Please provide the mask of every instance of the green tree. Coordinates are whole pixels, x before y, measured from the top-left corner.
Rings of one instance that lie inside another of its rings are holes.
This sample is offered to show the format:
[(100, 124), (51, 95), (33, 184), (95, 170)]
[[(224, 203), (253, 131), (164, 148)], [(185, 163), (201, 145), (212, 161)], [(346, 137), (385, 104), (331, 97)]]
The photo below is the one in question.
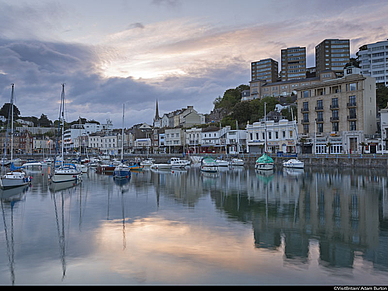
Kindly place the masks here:
[[(1, 109), (0, 110), (0, 115), (5, 116), (3, 117), (8, 118), (8, 116), (10, 112), (10, 104), (12, 103), (5, 103)], [(16, 105), (13, 104), (13, 115), (14, 119), (19, 117), (20, 113), (20, 112)]]
[(50, 127), (52, 125), (52, 121), (47, 118), (47, 115), (43, 114), (41, 114), (41, 116), (38, 121), (39, 125), (42, 127)]

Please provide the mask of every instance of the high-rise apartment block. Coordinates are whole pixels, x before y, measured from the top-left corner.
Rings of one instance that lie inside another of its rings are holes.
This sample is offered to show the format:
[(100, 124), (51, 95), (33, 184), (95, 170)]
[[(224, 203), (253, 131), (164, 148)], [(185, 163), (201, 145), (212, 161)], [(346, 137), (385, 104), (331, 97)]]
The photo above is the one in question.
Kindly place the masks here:
[(388, 86), (388, 38), (387, 41), (382, 41), (370, 44), (365, 45), (359, 48), (357, 55), (360, 61), (360, 65), (364, 76), (370, 76), (375, 78), (377, 83), (381, 83)]
[(344, 66), (349, 62), (350, 58), (350, 44), (349, 39), (326, 39), (319, 44), (315, 47), (316, 67), (316, 71), (318, 75), (325, 70), (332, 70), (338, 74), (342, 74)]
[(276, 82), (278, 79), (278, 62), (270, 58), (266, 59), (264, 59), (256, 62), (252, 62), (251, 65), (251, 81), (256, 80), (263, 80), (269, 83)]
[(292, 48), (282, 49), (281, 52), (281, 81), (286, 81), (306, 78), (306, 47), (290, 47)]

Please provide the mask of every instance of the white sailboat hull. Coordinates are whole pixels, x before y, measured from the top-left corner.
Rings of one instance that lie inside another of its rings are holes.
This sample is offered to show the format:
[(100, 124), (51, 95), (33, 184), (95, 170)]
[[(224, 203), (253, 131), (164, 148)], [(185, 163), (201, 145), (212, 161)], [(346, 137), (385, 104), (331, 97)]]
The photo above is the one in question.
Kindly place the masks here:
[(24, 172), (18, 173), (20, 172), (16, 172), (14, 173), (10, 172), (2, 176), (0, 180), (1, 187), (2, 189), (6, 189), (18, 187), (28, 185), (31, 181), (30, 177), (26, 176)]

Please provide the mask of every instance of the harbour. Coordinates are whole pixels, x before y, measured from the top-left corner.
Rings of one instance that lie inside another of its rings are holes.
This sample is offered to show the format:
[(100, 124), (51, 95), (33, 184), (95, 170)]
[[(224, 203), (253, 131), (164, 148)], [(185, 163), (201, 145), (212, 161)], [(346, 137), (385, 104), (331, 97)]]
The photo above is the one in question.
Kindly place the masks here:
[(303, 169), (284, 169), (277, 164), (272, 172), (259, 172), (250, 164), (243, 167), (226, 167), (215, 173), (203, 173), (196, 164), (181, 169), (132, 171), (130, 179), (117, 181), (112, 175), (101, 175), (91, 169), (83, 174), (81, 183), (53, 187), (49, 180), (49, 168), (31, 172), (32, 179), (31, 186), (1, 192), (0, 255), (0, 285), (43, 284), (135, 284), (286, 284), (363, 284), (383, 285), (388, 283), (388, 222), (388, 180), (384, 169), (329, 168), (307, 166)]

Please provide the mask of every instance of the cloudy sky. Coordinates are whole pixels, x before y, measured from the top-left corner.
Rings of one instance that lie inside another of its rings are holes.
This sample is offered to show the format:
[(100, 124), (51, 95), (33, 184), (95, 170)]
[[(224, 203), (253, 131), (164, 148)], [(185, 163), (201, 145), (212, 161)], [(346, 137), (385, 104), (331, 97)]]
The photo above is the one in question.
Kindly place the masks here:
[(142, 122), (151, 123), (155, 112), (155, 100), (159, 99), (159, 110), (161, 114), (192, 104), (200, 113), (209, 113), (212, 109), (214, 100), (227, 89), (250, 83), (250, 62), (270, 57), (280, 61), (280, 49), (294, 46), (306, 46), (308, 58), (307, 66), (314, 66), (314, 47), (325, 38), (346, 38), (351, 40), (351, 54), (355, 55), (360, 45), (388, 39), (388, 4), (387, 0), (349, 1), (328, 0), (324, 1), (280, 0), (275, 1), (253, 0), (143, 0), (59, 0), (55, 1), (31, 0), (0, 0), (0, 106), (10, 99), (11, 83), (15, 83), (16, 104), (20, 110), (22, 116), (39, 116), (43, 113), (53, 120), (58, 117), (61, 84), (66, 83), (67, 120), (72, 121), (80, 116), (104, 122), (109, 117), (117, 128), (121, 126), (122, 103), (126, 104), (126, 127)]

